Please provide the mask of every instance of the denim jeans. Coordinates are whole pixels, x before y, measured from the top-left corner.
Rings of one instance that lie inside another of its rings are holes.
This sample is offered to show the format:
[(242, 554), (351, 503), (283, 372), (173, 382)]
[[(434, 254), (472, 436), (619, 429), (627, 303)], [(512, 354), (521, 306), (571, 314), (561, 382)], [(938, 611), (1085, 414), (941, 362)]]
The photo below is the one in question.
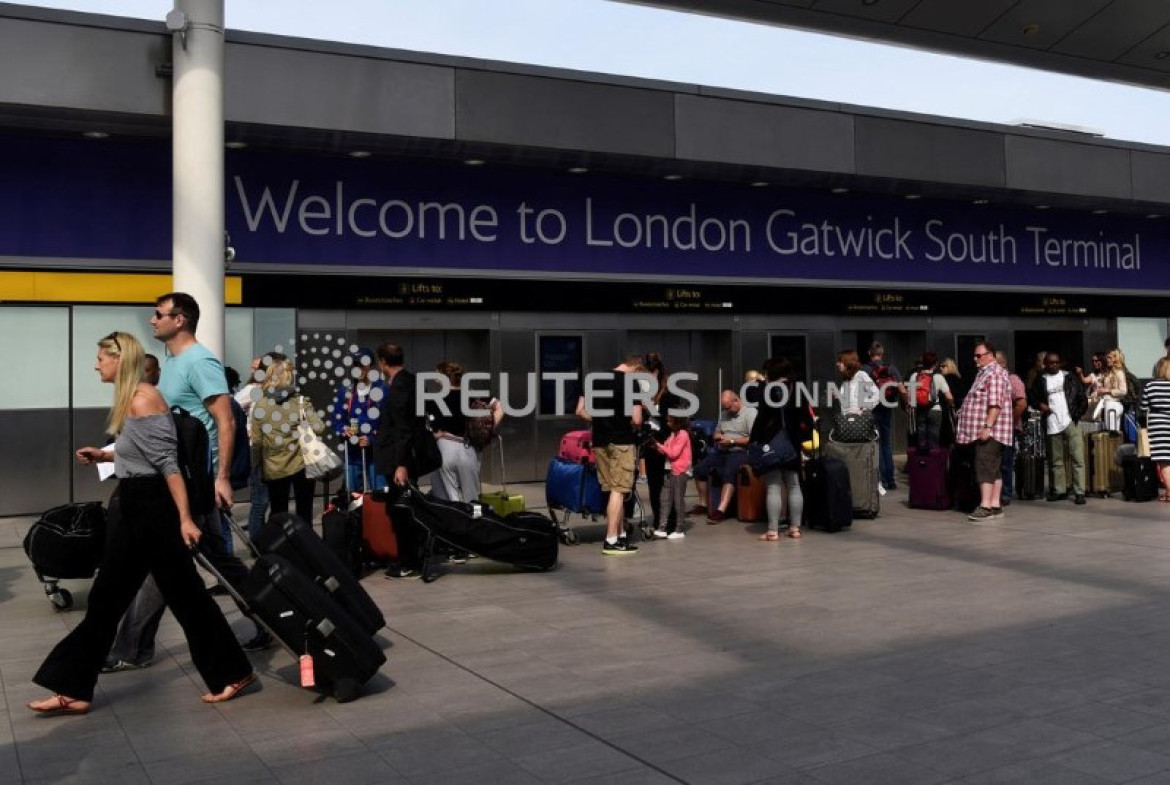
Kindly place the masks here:
[(249, 480), (250, 506), (248, 522), (249, 537), (254, 541), (258, 538), (266, 518), (266, 514), (269, 501), (268, 496), (268, 490), (262, 479), (262, 469), (258, 462), (253, 465)]
[(1014, 461), (1016, 451), (1014, 445), (1010, 446), (1005, 446), (1002, 459), (1001, 473), (1003, 481), (1001, 495), (1001, 503), (1011, 501), (1013, 497), (1014, 481)]

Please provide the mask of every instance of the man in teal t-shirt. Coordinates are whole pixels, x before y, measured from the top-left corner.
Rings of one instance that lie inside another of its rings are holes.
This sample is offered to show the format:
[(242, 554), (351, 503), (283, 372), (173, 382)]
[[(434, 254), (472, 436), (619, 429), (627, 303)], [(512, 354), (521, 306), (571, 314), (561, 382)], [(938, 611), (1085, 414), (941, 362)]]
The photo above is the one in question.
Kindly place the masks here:
[[(165, 344), (166, 352), (157, 388), (171, 407), (179, 406), (200, 420), (208, 431), (215, 482), (215, 506), (208, 514), (193, 516), (202, 531), (199, 548), (225, 580), (233, 586), (240, 586), (248, 574), (248, 568), (228, 549), (220, 510), (231, 510), (232, 492), (229, 476), (235, 427), (227, 382), (221, 362), (194, 337), (200, 314), (198, 303), (188, 294), (176, 292), (163, 295), (156, 300), (156, 310), (150, 321), (156, 338)], [(153, 578), (149, 576), (124, 615), (113, 646), (102, 672), (120, 671), (147, 667), (153, 660), (158, 623), (167, 606)], [(271, 645), (271, 635), (258, 625), (256, 635), (242, 646), (246, 651), (261, 650)]]

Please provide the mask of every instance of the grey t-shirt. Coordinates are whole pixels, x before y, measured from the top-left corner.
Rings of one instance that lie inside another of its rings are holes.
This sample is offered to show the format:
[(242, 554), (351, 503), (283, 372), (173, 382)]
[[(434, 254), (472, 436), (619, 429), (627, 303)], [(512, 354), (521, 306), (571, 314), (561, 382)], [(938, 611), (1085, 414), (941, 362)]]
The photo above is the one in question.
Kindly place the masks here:
[[(717, 426), (717, 430), (721, 432), (726, 436), (732, 438), (747, 438), (750, 434), (758, 412), (758, 408), (742, 405), (738, 414), (731, 414), (725, 410), (721, 411)], [(745, 448), (739, 446), (730, 448), (730, 451), (738, 451)]]
[(168, 413), (138, 417), (127, 417), (117, 438), (115, 449), (115, 474), (120, 478), (175, 474), (179, 472), (177, 453), (177, 438), (172, 415)]

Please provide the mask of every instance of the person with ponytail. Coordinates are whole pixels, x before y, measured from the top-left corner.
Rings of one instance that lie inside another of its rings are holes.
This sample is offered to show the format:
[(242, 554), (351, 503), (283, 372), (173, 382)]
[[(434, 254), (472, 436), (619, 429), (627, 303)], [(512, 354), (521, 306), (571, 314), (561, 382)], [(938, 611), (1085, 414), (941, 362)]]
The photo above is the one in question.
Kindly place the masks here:
[(107, 432), (116, 438), (113, 451), (89, 445), (76, 451), (76, 459), (84, 465), (113, 461), (119, 482), (121, 514), (109, 535), (105, 553), (91, 589), (85, 617), (50, 653), (32, 679), (55, 694), (26, 706), (42, 715), (77, 715), (91, 711), (96, 683), (121, 618), (149, 573), (153, 578), (186, 635), (194, 665), (210, 691), (201, 697), (206, 704), (231, 699), (256, 681), (254, 671), (217, 604), (207, 593), (191, 556), (203, 533), (192, 518), (178, 460), (178, 443), (173, 419), (162, 395), (144, 379), (144, 351), (137, 338), (125, 332), (112, 332), (99, 341), (95, 368), (103, 383), (114, 384), (114, 401), (108, 417)]

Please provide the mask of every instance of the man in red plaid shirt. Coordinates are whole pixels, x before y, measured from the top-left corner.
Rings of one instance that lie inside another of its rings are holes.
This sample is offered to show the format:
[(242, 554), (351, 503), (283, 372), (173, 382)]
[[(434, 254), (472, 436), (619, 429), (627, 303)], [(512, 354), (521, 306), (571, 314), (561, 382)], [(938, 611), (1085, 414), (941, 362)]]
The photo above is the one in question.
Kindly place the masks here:
[(1001, 498), (1002, 485), (1001, 464), (1005, 447), (1012, 444), (1012, 412), (1009, 373), (995, 360), (995, 349), (989, 341), (976, 344), (974, 357), (979, 370), (961, 407), (956, 432), (956, 442), (961, 444), (974, 443), (975, 478), (980, 487), (981, 505), (968, 516), (970, 520), (979, 522), (1003, 517)]

